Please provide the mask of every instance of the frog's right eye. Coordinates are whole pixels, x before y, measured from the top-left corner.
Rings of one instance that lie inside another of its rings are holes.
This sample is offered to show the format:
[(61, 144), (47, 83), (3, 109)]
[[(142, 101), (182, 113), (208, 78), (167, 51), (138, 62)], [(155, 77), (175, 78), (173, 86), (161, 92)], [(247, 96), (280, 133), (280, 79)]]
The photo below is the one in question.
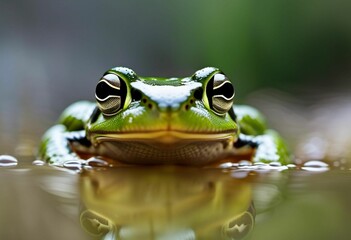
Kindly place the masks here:
[(102, 78), (98, 83), (96, 87), (95, 95), (97, 102), (97, 104), (102, 113), (107, 116), (111, 116), (114, 115), (123, 108), (126, 100), (128, 90), (125, 81), (116, 75), (114, 74), (105, 74)]
[(219, 115), (223, 115), (229, 111), (232, 107), (233, 103), (233, 100), (235, 93), (234, 87), (230, 81), (225, 75), (221, 73), (216, 73), (208, 82), (206, 88), (206, 104), (208, 104), (208, 107), (212, 109), (215, 113)]

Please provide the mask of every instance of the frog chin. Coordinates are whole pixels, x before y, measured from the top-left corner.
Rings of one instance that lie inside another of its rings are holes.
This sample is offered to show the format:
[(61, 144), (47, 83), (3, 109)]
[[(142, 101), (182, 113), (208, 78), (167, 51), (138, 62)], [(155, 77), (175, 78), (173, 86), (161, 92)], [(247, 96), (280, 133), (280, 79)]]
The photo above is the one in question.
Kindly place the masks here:
[(222, 132), (188, 132), (176, 131), (162, 130), (160, 131), (145, 132), (141, 132), (133, 133), (135, 132), (123, 133), (108, 133), (92, 135), (91, 138), (93, 144), (97, 145), (103, 142), (140, 142), (146, 144), (155, 145), (159, 145), (164, 147), (171, 146), (177, 146), (185, 144), (200, 142), (226, 141), (233, 142), (237, 141), (237, 132), (232, 131)]
[(102, 134), (91, 136), (95, 154), (125, 163), (138, 164), (180, 164), (201, 165), (221, 159), (233, 153), (233, 144), (237, 139), (237, 134), (227, 132), (217, 133), (196, 133), (172, 132), (162, 132), (143, 133), (134, 134), (130, 133), (122, 134)]

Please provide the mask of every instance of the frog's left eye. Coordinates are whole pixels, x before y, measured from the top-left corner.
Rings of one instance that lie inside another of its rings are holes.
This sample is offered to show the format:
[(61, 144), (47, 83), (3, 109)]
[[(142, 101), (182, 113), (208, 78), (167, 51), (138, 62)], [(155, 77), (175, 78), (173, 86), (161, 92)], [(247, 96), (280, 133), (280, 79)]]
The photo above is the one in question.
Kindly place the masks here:
[(107, 116), (111, 116), (115, 114), (122, 109), (126, 100), (128, 90), (125, 81), (121, 79), (121, 78), (114, 74), (106, 74), (98, 83), (96, 87), (95, 95), (97, 102), (97, 104), (102, 113)]
[(209, 107), (216, 113), (220, 115), (222, 115), (228, 112), (231, 108), (233, 104), (233, 101), (235, 93), (234, 88), (232, 84), (228, 78), (223, 74), (219, 73), (217, 73), (211, 78), (207, 84), (206, 89), (206, 94)]

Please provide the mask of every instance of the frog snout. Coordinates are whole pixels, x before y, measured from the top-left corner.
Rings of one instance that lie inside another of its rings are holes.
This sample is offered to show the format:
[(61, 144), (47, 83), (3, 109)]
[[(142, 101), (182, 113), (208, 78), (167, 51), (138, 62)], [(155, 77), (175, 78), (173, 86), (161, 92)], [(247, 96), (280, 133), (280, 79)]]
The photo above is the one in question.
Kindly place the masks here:
[(161, 112), (172, 112), (179, 111), (179, 110), (181, 106), (181, 104), (179, 103), (168, 103), (170, 104), (164, 103), (159, 103), (158, 105), (157, 103), (158, 110)]

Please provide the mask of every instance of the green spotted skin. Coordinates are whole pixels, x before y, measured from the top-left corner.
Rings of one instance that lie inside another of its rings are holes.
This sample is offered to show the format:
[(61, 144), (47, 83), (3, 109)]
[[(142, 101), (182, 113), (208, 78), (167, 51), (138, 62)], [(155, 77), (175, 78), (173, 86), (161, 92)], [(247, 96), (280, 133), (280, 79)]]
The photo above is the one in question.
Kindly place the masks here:
[(54, 165), (63, 165), (66, 161), (77, 160), (82, 160), (82, 155), (106, 157), (120, 162), (134, 164), (163, 164), (204, 165), (224, 159), (231, 158), (252, 153), (251, 160), (255, 162), (279, 162), (286, 165), (290, 160), (284, 141), (275, 131), (267, 129), (263, 116), (255, 109), (249, 106), (242, 106), (233, 104), (235, 91), (231, 81), (217, 68), (210, 67), (199, 70), (189, 77), (181, 78), (169, 78), (141, 77), (129, 68), (117, 67), (107, 71), (98, 82), (95, 94), (96, 102), (81, 101), (73, 104), (64, 111), (59, 119), (58, 123), (46, 132), (39, 148), (39, 157)]

